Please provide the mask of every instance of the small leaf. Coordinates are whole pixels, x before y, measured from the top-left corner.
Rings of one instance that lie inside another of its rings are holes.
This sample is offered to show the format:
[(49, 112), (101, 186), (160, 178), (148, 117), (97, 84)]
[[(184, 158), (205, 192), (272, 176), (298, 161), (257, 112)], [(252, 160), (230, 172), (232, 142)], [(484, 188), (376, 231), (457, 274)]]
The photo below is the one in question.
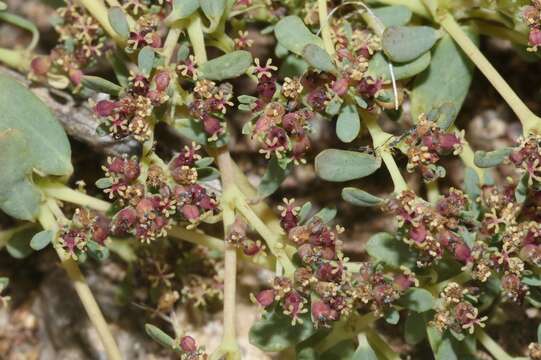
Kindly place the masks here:
[(405, 327), (404, 336), (407, 343), (411, 345), (415, 345), (423, 341), (426, 337), (426, 324), (423, 315), (419, 313), (414, 311), (410, 311), (406, 319), (405, 323)]
[(266, 171), (259, 185), (258, 190), (258, 197), (264, 198), (270, 195), (276, 191), (288, 175), (289, 170), (281, 167), (276, 157), (272, 157), (269, 163)]
[(360, 189), (352, 187), (347, 187), (342, 190), (342, 198), (346, 201), (354, 205), (364, 207), (369, 207), (376, 206), (382, 203), (384, 200)]
[(105, 189), (110, 188), (113, 184), (113, 182), (111, 178), (104, 178), (106, 177), (98, 179), (95, 183), (95, 186), (99, 189)]
[(245, 73), (251, 65), (252, 61), (252, 57), (249, 52), (242, 50), (237, 50), (209, 61), (200, 66), (199, 71), (202, 78), (219, 81), (238, 77)]
[(378, 8), (372, 10), (376, 17), (381, 20), (385, 27), (396, 26), (402, 26), (407, 24), (411, 21), (412, 14), (411, 10), (407, 7), (403, 5), (398, 5), (396, 6), (386, 6)]
[(382, 232), (374, 235), (370, 238), (366, 245), (365, 250), (375, 261), (384, 263), (386, 265), (395, 268), (400, 268), (400, 266), (404, 266), (411, 268), (415, 266), (416, 257), (405, 243), (396, 238), (392, 235), (387, 233)]
[(145, 324), (145, 330), (146, 332), (150, 337), (161, 345), (169, 349), (175, 349), (176, 345), (175, 340), (160, 329), (157, 327), (153, 325), (149, 324)]
[(343, 103), (343, 101), (340, 97), (336, 96), (329, 101), (328, 102), (326, 106), (325, 111), (328, 115), (334, 116), (338, 114), (339, 113)]
[(126, 15), (121, 7), (116, 6), (109, 8), (108, 13), (108, 19), (111, 25), (117, 34), (121, 36), (123, 39), (127, 39), (129, 36), (129, 25), (127, 20)]
[(465, 170), (464, 181), (464, 190), (465, 192), (474, 203), (477, 198), (481, 195), (480, 180), (476, 172), (471, 168), (467, 167)]
[(378, 358), (374, 351), (368, 342), (366, 335), (364, 333), (360, 333), (358, 337), (359, 341), (359, 344), (357, 349), (353, 357), (353, 360), (378, 360)]
[(220, 175), (219, 171), (215, 168), (211, 167), (199, 167), (201, 168), (197, 168), (198, 177), (198, 181), (201, 182), (206, 182), (218, 179)]
[(214, 158), (212, 157), (205, 157), (200, 159), (195, 162), (196, 167), (200, 168), (207, 167), (210, 165), (214, 162)]
[(122, 91), (122, 87), (114, 83), (100, 77), (87, 75), (84, 75), (82, 79), (82, 85), (88, 88), (96, 91), (110, 94), (116, 96)]
[(528, 174), (524, 174), (520, 179), (515, 190), (515, 197), (517, 201), (517, 202), (522, 203), (526, 200), (528, 192), (528, 188), (529, 176)]
[(254, 322), (249, 333), (249, 343), (264, 351), (273, 352), (278, 352), (293, 346), (307, 339), (315, 333), (314, 327), (310, 318), (310, 314), (305, 314), (301, 315), (302, 323), (297, 322), (293, 327), (291, 324), (291, 317), (285, 315), (280, 311), (274, 311), (264, 314), (262, 318)]
[(25, 180), (32, 170), (32, 160), (27, 142), (22, 131), (15, 129), (7, 129), (0, 132), (0, 168), (2, 171), (0, 174), (0, 201), (8, 194), (12, 191), (12, 187), (16, 184)]
[[(432, 58), (429, 68), (421, 74), (415, 78), (411, 95), (411, 113), (414, 120), (416, 121), (421, 113), (429, 113), (432, 109), (437, 108), (445, 103), (452, 104), (456, 116), (461, 108), (470, 86), (473, 74), (473, 65), (456, 44), (449, 35), (444, 35), (442, 39), (437, 43), (432, 53)], [(475, 40), (473, 33), (466, 31), (466, 33)]]
[(186, 18), (193, 14), (199, 7), (199, 0), (173, 0), (173, 8), (169, 16), (164, 21), (169, 24), (177, 20)]
[(277, 41), (284, 47), (296, 54), (302, 56), (303, 49), (309, 44), (313, 44), (322, 48), (324, 47), (322, 39), (315, 35), (309, 30), (301, 19), (297, 16), (288, 16), (281, 19), (275, 26), (274, 30)]
[(236, 99), (242, 104), (246, 104), (250, 105), (256, 102), (258, 99), (259, 98), (247, 95), (241, 95)]
[(316, 172), (320, 178), (329, 181), (338, 182), (347, 181), (364, 177), (369, 175), (376, 171), (381, 165), (381, 159), (375, 157), (367, 154), (358, 152), (334, 149), (326, 149), (317, 155), (315, 162)]
[(324, 223), (328, 223), (334, 219), (337, 213), (337, 209), (333, 208), (325, 207), (318, 212), (312, 217), (316, 218), (318, 218)]
[(360, 131), (360, 118), (355, 106), (352, 104), (348, 104), (342, 107), (337, 120), (336, 127), (336, 132), (339, 139), (345, 143), (349, 143), (353, 141), (358, 135)]
[(149, 76), (152, 70), (154, 65), (155, 55), (153, 48), (149, 46), (145, 46), (139, 51), (138, 58), (138, 67), (140, 72), (147, 77)]
[(41, 199), (41, 194), (37, 187), (27, 179), (22, 180), (24, 181), (19, 182), (12, 187), (10, 192), (6, 194), (0, 203), (0, 209), (4, 211), (8, 215), (21, 220), (33, 221), (37, 216)]
[(182, 42), (177, 52), (176, 59), (178, 62), (184, 61), (189, 58), (190, 52), (190, 46), (188, 42)]
[(308, 218), (309, 214), (312, 209), (312, 205), (311, 202), (306, 202), (301, 208), (298, 215), (299, 219), (299, 224), (304, 224)]
[(393, 26), (386, 28), (382, 36), (382, 47), (384, 52), (392, 61), (401, 62), (408, 62), (417, 58), (432, 48), (438, 38), (438, 33), (434, 28), (426, 26)]
[(33, 236), (30, 242), (30, 247), (34, 250), (38, 251), (44, 249), (48, 244), (52, 242), (54, 235), (53, 231), (49, 230), (44, 230), (40, 232), (39, 232)]
[(450, 128), (453, 124), (458, 114), (456, 107), (450, 102), (442, 103), (437, 110), (438, 112), (438, 118), (436, 119), (436, 123), (439, 128), (446, 130)]
[(481, 168), (486, 168), (498, 166), (500, 164), (513, 152), (512, 148), (504, 148), (488, 152), (482, 151), (476, 151), (474, 157), (474, 161), (475, 165)]
[(226, 0), (199, 0), (200, 6), (203, 11), (205, 15), (211, 22), (211, 29), (215, 29), (219, 22), (225, 10)]
[(93, 258), (99, 261), (103, 261), (109, 257), (109, 249), (105, 246), (103, 246), (92, 240), (87, 242), (88, 254)]
[(431, 293), (425, 289), (419, 288), (409, 288), (399, 300), (398, 303), (407, 309), (421, 313), (429, 310), (434, 307), (434, 299)]
[(8, 241), (6, 245), (6, 249), (11, 256), (17, 259), (22, 259), (30, 255), (33, 251), (29, 244), (31, 239), (36, 232), (36, 227), (32, 227), (26, 228), (16, 232)]
[(306, 61), (313, 67), (318, 70), (325, 72), (334, 73), (336, 72), (336, 68), (332, 61), (331, 57), (329, 55), (325, 50), (318, 46), (313, 44), (307, 44), (303, 50), (303, 56)]
[(386, 322), (392, 325), (397, 325), (400, 319), (400, 314), (395, 308), (391, 308), (384, 314), (384, 318)]
[[(426, 52), (421, 56), (410, 62), (392, 64), (395, 80), (401, 80), (410, 78), (424, 71), (430, 65), (431, 57), (430, 52)], [(385, 81), (389, 81), (392, 80), (388, 61), (382, 53), (378, 52), (370, 59), (367, 71), (367, 74), (377, 78), (381, 78)]]
[(189, 118), (179, 118), (174, 120), (173, 126), (179, 133), (190, 140), (194, 141), (199, 144), (206, 145), (207, 136), (202, 126), (202, 122)]
[(28, 144), (32, 160), (32, 166), (44, 174), (61, 176), (70, 174), (74, 171), (71, 162), (71, 151), (68, 139), (62, 127), (44, 103), (28, 89), (12, 78), (0, 74), (0, 131), (12, 128), (20, 130), (23, 134)]
[(538, 276), (531, 275), (529, 276), (523, 276), (521, 280), (521, 282), (527, 285), (536, 287), (540, 287), (541, 285), (541, 278)]

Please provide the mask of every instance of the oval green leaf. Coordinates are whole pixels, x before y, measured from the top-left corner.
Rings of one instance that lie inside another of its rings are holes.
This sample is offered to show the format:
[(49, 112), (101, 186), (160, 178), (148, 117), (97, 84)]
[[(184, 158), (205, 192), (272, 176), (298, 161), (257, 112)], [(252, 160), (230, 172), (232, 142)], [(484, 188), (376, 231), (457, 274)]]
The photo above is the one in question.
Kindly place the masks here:
[(285, 315), (279, 311), (273, 311), (269, 313), (265, 313), (261, 319), (254, 322), (249, 333), (249, 343), (264, 351), (273, 352), (278, 352), (293, 346), (307, 339), (315, 333), (314, 327), (308, 313), (301, 315), (302, 323), (297, 322), (293, 327), (291, 324), (291, 317)]
[(378, 8), (372, 10), (376, 17), (381, 20), (385, 27), (398, 26), (402, 26), (407, 24), (411, 21), (412, 14), (411, 10), (407, 7), (403, 5), (397, 5), (395, 6), (386, 6)]
[(357, 111), (356, 106), (352, 104), (347, 104), (341, 108), (337, 121), (336, 126), (336, 133), (338, 137), (342, 142), (349, 143), (353, 141), (359, 134), (361, 125), (359, 115)]
[(108, 19), (112, 27), (118, 35), (119, 34), (123, 39), (127, 39), (129, 36), (129, 27), (126, 15), (121, 7), (116, 6), (112, 7), (108, 10)]
[(39, 232), (33, 236), (30, 242), (30, 247), (34, 250), (38, 251), (44, 249), (48, 244), (52, 242), (54, 235), (53, 231), (49, 230), (44, 230), (40, 232)]
[(32, 227), (26, 228), (16, 232), (8, 241), (6, 245), (6, 249), (11, 256), (17, 259), (22, 259), (30, 255), (33, 251), (29, 244), (30, 240), (36, 232), (36, 227)]
[(438, 33), (434, 28), (426, 26), (393, 26), (386, 28), (382, 36), (382, 47), (384, 52), (391, 61), (402, 62), (408, 62), (417, 58), (432, 48), (438, 38)]
[(186, 18), (193, 14), (199, 7), (199, 0), (173, 0), (173, 8), (169, 16), (165, 19), (166, 23), (171, 23), (177, 20)]
[(44, 103), (28, 89), (15, 80), (5, 75), (0, 75), (0, 127), (0, 131), (12, 128), (20, 130), (23, 134), (28, 144), (32, 160), (32, 166), (44, 174), (53, 175), (69, 175), (74, 171), (71, 162), (71, 151), (69, 142), (64, 130)]
[(277, 41), (285, 48), (294, 53), (301, 56), (304, 49), (308, 44), (313, 44), (323, 48), (323, 41), (309, 30), (298, 16), (287, 16), (280, 20), (275, 26), (274, 30)]
[(435, 303), (434, 297), (432, 295), (428, 290), (420, 288), (409, 288), (399, 300), (398, 303), (404, 307), (410, 310), (420, 313), (427, 311), (433, 308)]
[(482, 151), (476, 151), (474, 157), (474, 161), (475, 165), (481, 168), (488, 168), (497, 166), (501, 164), (512, 152), (512, 148), (504, 148), (488, 152)]
[(407, 343), (411, 345), (415, 345), (419, 343), (425, 339), (427, 335), (426, 332), (426, 324), (423, 315), (417, 312), (413, 311), (409, 312), (405, 322), (405, 329), (404, 336)]
[(175, 340), (160, 329), (157, 327), (153, 325), (149, 324), (145, 324), (145, 330), (148, 335), (155, 341), (161, 345), (169, 349), (174, 349), (176, 346)]
[(334, 149), (327, 149), (318, 154), (315, 160), (315, 169), (319, 177), (327, 181), (340, 182), (352, 180), (367, 176), (375, 172), (381, 165), (381, 159), (367, 154), (358, 152)]
[[(395, 80), (401, 80), (410, 78), (422, 72), (430, 65), (431, 57), (430, 52), (426, 52), (415, 60), (405, 63), (397, 63), (393, 64), (393, 71)], [(388, 61), (382, 53), (378, 52), (370, 59), (367, 74), (377, 78), (381, 78), (385, 81), (389, 81), (392, 80)]]
[(404, 266), (411, 268), (415, 266), (416, 259), (414, 255), (407, 245), (392, 235), (387, 233), (381, 232), (383, 233), (378, 233), (372, 236), (367, 243), (365, 249), (368, 254), (377, 262), (381, 262), (388, 266), (395, 268), (400, 268), (400, 266)]
[(303, 56), (307, 63), (316, 69), (324, 72), (335, 73), (337, 69), (333, 63), (331, 58), (325, 50), (318, 46), (313, 44), (307, 44), (303, 50)]
[(140, 51), (138, 55), (138, 67), (140, 72), (144, 75), (148, 77), (153, 69), (155, 57), (155, 53), (152, 47), (148, 46), (144, 46)]
[(279, 187), (285, 179), (289, 173), (290, 167), (289, 165), (286, 169), (282, 168), (275, 156), (269, 162), (266, 172), (262, 178), (258, 188), (258, 198), (264, 198), (274, 193)]
[(352, 187), (347, 187), (342, 190), (341, 195), (344, 200), (356, 206), (365, 207), (369, 207), (376, 206), (382, 203), (383, 199), (380, 198), (360, 189)]
[(245, 73), (251, 65), (252, 61), (252, 56), (248, 51), (238, 50), (211, 60), (200, 66), (199, 71), (202, 78), (219, 81), (238, 77)]
[(122, 87), (112, 82), (97, 76), (84, 75), (82, 79), (82, 85), (88, 88), (96, 91), (105, 93), (110, 94), (116, 96), (122, 91)]

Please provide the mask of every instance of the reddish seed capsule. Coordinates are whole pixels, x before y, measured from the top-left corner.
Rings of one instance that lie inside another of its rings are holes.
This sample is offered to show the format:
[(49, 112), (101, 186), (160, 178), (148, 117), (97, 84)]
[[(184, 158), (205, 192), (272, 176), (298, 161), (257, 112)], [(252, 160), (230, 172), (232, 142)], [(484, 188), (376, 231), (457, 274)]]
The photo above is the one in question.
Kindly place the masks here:
[(404, 291), (411, 287), (413, 283), (409, 277), (405, 275), (401, 274), (394, 278), (394, 283), (396, 286), (400, 291)]
[(195, 220), (199, 218), (200, 214), (199, 209), (194, 205), (184, 205), (181, 210), (184, 217), (188, 220)]
[(180, 345), (181, 349), (185, 352), (192, 353), (196, 351), (197, 351), (197, 344), (195, 340), (195, 339), (190, 336), (183, 336), (180, 341)]
[(126, 235), (129, 230), (135, 223), (137, 218), (137, 214), (135, 208), (129, 207), (121, 210), (117, 213), (113, 220), (112, 229), (114, 235), (118, 236), (122, 236)]
[(260, 305), (265, 308), (271, 305), (274, 301), (274, 290), (270, 289), (266, 289), (268, 290), (264, 290), (257, 294), (255, 298), (259, 305)]
[(70, 79), (74, 84), (78, 85), (81, 83), (83, 75), (84, 75), (82, 71), (77, 69), (73, 69), (68, 72), (68, 75)]
[(540, 46), (541, 44), (541, 30), (537, 28), (535, 28), (531, 30), (529, 34), (529, 41), (530, 45), (535, 46)]
[(454, 254), (455, 252), (455, 257), (460, 261), (464, 263), (465, 263), (471, 260), (471, 252), (469, 248), (466, 244), (462, 243), (458, 243), (455, 247)]
[(106, 117), (111, 115), (116, 106), (116, 104), (112, 101), (106, 100), (102, 100), (96, 103), (95, 110), (96, 114), (101, 117)]
[(31, 68), (33, 73), (39, 76), (42, 76), (46, 75), (49, 70), (51, 66), (51, 62), (49, 58), (47, 57), (39, 56), (34, 58), (33, 58), (31, 62)]
[(325, 321), (330, 320), (331, 314), (331, 307), (324, 302), (319, 300), (313, 302), (311, 307), (311, 311), (312, 317), (318, 321)]
[(165, 91), (169, 85), (170, 80), (170, 76), (167, 72), (163, 71), (159, 72), (158, 72), (154, 78), (154, 79), (156, 86), (156, 90), (160, 91)]
[(347, 78), (340, 78), (333, 82), (332, 89), (337, 95), (341, 97), (341, 96), (345, 95), (348, 89), (349, 83), (349, 82)]
[(255, 241), (251, 240), (248, 239), (242, 243), (243, 249), (244, 254), (248, 256), (253, 256), (257, 254), (261, 249), (261, 247)]
[(206, 116), (204, 120), (203, 121), (203, 126), (204, 130), (207, 134), (212, 136), (216, 134), (221, 130), (221, 126), (220, 121), (216, 118), (212, 116)]

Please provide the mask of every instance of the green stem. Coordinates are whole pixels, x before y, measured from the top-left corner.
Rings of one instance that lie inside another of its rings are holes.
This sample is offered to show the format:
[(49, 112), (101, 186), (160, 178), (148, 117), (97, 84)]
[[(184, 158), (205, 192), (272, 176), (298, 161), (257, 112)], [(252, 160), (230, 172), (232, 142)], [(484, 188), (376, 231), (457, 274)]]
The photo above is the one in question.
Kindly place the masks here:
[(196, 14), (190, 17), (187, 30), (190, 41), (193, 48), (195, 58), (198, 65), (200, 65), (207, 62), (207, 56), (205, 46), (204, 35), (201, 20), (198, 14)]
[(31, 56), (28, 52), (21, 50), (15, 50), (0, 48), (0, 62), (3, 63), (11, 68), (15, 69), (21, 72), (25, 72), (29, 69), (30, 65), (30, 61)]
[(180, 23), (176, 22), (178, 23), (172, 24), (164, 43), (163, 53), (165, 66), (169, 64), (172, 58), (175, 47), (177, 44), (179, 39), (182, 32), (182, 28), (180, 27)]
[[(237, 251), (235, 245), (225, 242), (224, 267), (224, 329), (223, 338), (219, 349), (227, 354), (227, 359), (240, 359), (240, 351), (236, 336), (236, 326), (235, 322), (236, 306), (236, 287), (237, 265)], [(227, 147), (221, 147), (215, 157), (221, 176), (223, 193), (221, 201), (223, 216), (224, 235), (227, 236), (235, 220), (235, 215), (234, 211), (235, 205), (235, 184), (231, 157)]]
[(39, 183), (39, 186), (46, 196), (49, 196), (59, 200), (68, 202), (87, 207), (95, 210), (104, 212), (108, 211), (111, 206), (108, 202), (93, 197), (78, 191), (72, 189), (61, 183), (47, 182)]
[(334, 45), (332, 40), (331, 31), (329, 24), (327, 5), (327, 0), (318, 0), (318, 12), (322, 38), (324, 43), (325, 49), (331, 56), (335, 53)]
[[(471, 168), (475, 171), (479, 178), (481, 183), (484, 181), (484, 169), (482, 169), (476, 166), (474, 160), (474, 152), (469, 143), (464, 140), (465, 142), (463, 145), (462, 150), (460, 154), (460, 156), (462, 160), (466, 166)], [(454, 125), (449, 129), (452, 131), (457, 131), (457, 129)]]
[(522, 123), (525, 136), (533, 130), (541, 130), (541, 119), (534, 114), (524, 103), (512, 89), (508, 84), (462, 29), (450, 13), (445, 13), (438, 17), (440, 24), (449, 34), (462, 49), (469, 58), (486, 77), (512, 109)]
[[(92, 293), (86, 282), (86, 281), (77, 264), (72, 258), (65, 258), (56, 246), (55, 247), (60, 258), (62, 266), (66, 271), (88, 315), (90, 320), (94, 326), (110, 360), (121, 360), (122, 357), (110, 330)], [(51, 210), (47, 205), (42, 205), (38, 216), (38, 220), (44, 228), (55, 232), (55, 237), (57, 236), (58, 226)]]
[(284, 248), (284, 245), (281, 240), (281, 235), (278, 235), (267, 227), (265, 224), (250, 207), (246, 202), (240, 191), (237, 190), (237, 194), (235, 198), (235, 205), (239, 212), (245, 217), (248, 222), (261, 236), (265, 240), (270, 251), (284, 267), (285, 276), (292, 277), (295, 271), (295, 267), (289, 257)]
[(482, 328), (477, 328), (475, 335), (477, 339), (489, 353), (493, 356), (495, 360), (512, 360), (513, 358), (503, 350)]
[(389, 346), (375, 331), (368, 327), (365, 331), (368, 341), (374, 349), (381, 354), (388, 360), (400, 360), (400, 356), (391, 348)]
[(363, 122), (366, 126), (372, 138), (374, 149), (377, 149), (378, 154), (380, 155), (388, 170), (392, 179), (394, 186), (394, 191), (398, 193), (408, 189), (407, 184), (402, 175), (389, 149), (384, 145), (394, 136), (383, 131), (377, 123), (376, 115), (374, 115), (363, 110), (360, 111)]

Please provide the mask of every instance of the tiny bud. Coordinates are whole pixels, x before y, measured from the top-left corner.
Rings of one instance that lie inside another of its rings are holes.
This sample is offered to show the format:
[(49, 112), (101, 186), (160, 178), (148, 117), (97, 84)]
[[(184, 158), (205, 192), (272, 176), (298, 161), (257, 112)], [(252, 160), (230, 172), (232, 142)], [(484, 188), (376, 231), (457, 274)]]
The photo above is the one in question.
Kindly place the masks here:
[(274, 290), (270, 289), (269, 289), (261, 291), (258, 295), (257, 293), (256, 297), (255, 297), (259, 305), (260, 305), (265, 308), (271, 305), (274, 301)]
[(156, 89), (161, 92), (166, 90), (169, 85), (171, 76), (165, 71), (160, 71), (155, 75), (154, 80), (156, 85)]
[(47, 57), (42, 56), (38, 56), (38, 57), (33, 58), (31, 62), (31, 67), (32, 71), (35, 75), (42, 76), (46, 75), (49, 70), (51, 66), (51, 62), (49, 58)]
[(199, 209), (194, 205), (184, 205), (181, 210), (184, 217), (188, 220), (196, 220), (199, 218), (200, 214)]
[(195, 340), (195, 339), (190, 336), (185, 336), (180, 339), (180, 345), (181, 349), (185, 352), (192, 353), (196, 351), (197, 349), (197, 344)]
[(541, 30), (537, 28), (533, 28), (530, 32), (529, 35), (528, 40), (529, 38), (529, 44), (533, 46), (540, 46), (541, 44)]
[(106, 117), (112, 114), (113, 110), (115, 109), (116, 105), (113, 101), (106, 100), (102, 100), (96, 103), (95, 110), (96, 114), (100, 117)]

